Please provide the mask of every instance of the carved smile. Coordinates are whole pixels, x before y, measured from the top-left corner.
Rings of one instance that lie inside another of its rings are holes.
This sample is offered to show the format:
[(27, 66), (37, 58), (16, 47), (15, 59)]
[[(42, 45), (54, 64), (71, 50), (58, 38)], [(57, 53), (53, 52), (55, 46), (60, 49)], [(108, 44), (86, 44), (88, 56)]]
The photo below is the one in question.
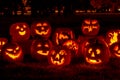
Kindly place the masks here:
[(49, 31), (49, 29), (45, 31), (41, 31), (41, 33), (39, 30), (35, 30), (35, 33), (39, 35), (47, 35)]
[(94, 60), (96, 59), (92, 59), (86, 58), (86, 61), (89, 63), (94, 64), (98, 64), (102, 62), (100, 59)]
[(58, 61), (57, 59), (57, 61), (55, 60), (51, 57), (51, 62), (56, 65), (62, 65), (63, 64), (65, 59), (63, 57), (62, 59)]
[(42, 50), (38, 50), (37, 53), (41, 55), (47, 56), (49, 52), (50, 51), (46, 51), (45, 54)]
[(23, 36), (24, 35), (26, 34), (26, 31), (19, 31), (19, 35)]
[(120, 57), (120, 53), (115, 53), (115, 56)]

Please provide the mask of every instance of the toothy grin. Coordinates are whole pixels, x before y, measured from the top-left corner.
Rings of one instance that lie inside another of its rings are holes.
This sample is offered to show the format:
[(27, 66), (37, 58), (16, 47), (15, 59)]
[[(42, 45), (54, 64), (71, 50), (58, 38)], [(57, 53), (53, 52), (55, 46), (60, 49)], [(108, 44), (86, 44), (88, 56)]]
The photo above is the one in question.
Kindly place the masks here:
[(41, 55), (47, 56), (49, 52), (50, 51), (46, 51), (45, 54), (42, 50), (38, 50), (37, 53)]
[(89, 63), (94, 64), (98, 64), (102, 62), (100, 59), (95, 60), (93, 59), (86, 58), (86, 61)]
[(64, 62), (64, 58), (62, 58), (62, 59), (57, 61), (53, 60), (52, 56), (51, 59), (52, 64), (58, 65), (62, 65)]
[(35, 33), (39, 35), (47, 35), (49, 31), (50, 30), (42, 31), (40, 32), (39, 30), (35, 30)]

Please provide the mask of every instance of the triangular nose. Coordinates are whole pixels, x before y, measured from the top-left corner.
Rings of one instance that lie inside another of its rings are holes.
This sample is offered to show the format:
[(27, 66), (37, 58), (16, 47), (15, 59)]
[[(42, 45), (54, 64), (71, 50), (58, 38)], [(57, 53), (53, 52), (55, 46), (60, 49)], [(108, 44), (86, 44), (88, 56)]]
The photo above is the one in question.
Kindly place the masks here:
[(92, 51), (91, 57), (95, 57), (94, 51), (93, 53)]
[(92, 31), (92, 27), (90, 25), (88, 31), (91, 32)]
[(55, 57), (55, 59), (58, 59), (58, 61), (60, 57), (58, 53)]

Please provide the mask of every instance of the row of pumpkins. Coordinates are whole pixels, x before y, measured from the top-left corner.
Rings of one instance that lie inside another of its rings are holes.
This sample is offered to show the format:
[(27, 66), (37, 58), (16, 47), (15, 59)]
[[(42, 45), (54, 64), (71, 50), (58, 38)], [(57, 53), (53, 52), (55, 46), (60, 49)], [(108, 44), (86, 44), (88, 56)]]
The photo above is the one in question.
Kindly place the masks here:
[[(23, 60), (24, 56), (25, 53), (29, 53), (32, 57), (33, 58), (39, 61), (42, 61), (42, 59), (47, 59), (50, 64), (58, 66), (62, 65), (61, 66), (70, 64), (71, 60), (75, 58), (79, 58), (82, 55), (87, 63), (96, 65), (97, 64), (103, 64), (108, 63), (110, 58), (112, 57), (118, 59), (120, 58), (120, 51), (119, 46), (120, 48), (119, 35), (120, 31), (118, 30), (112, 30), (107, 32), (106, 37), (107, 38), (104, 38), (100, 36), (95, 37), (98, 33), (100, 28), (100, 26), (97, 20), (95, 19), (85, 19), (83, 22), (81, 27), (82, 31), (83, 34), (87, 36), (85, 37), (79, 36), (79, 37), (76, 41), (75, 36), (72, 30), (68, 28), (57, 28), (54, 33), (53, 37), (53, 41), (50, 41), (49, 39), (51, 32), (51, 27), (49, 23), (47, 22), (37, 22), (33, 23), (30, 31), (28, 24), (26, 23), (20, 22), (12, 24), (10, 28), (10, 34), (12, 39), (11, 42), (7, 42), (9, 41), (5, 38), (0, 38), (0, 59), (4, 60), (8, 62), (18, 62)], [(33, 38), (33, 40), (29, 40), (31, 34)], [(30, 54), (29, 52), (30, 50)]]

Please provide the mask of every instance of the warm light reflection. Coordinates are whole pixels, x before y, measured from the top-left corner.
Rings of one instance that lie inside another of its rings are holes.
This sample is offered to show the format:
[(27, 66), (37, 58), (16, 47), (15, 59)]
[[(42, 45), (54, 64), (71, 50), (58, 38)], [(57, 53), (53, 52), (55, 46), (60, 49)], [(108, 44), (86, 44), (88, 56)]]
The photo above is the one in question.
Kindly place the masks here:
[(116, 32), (112, 33), (109, 33), (108, 36), (110, 37), (110, 41), (109, 45), (111, 45), (116, 42), (118, 41), (118, 33)]

